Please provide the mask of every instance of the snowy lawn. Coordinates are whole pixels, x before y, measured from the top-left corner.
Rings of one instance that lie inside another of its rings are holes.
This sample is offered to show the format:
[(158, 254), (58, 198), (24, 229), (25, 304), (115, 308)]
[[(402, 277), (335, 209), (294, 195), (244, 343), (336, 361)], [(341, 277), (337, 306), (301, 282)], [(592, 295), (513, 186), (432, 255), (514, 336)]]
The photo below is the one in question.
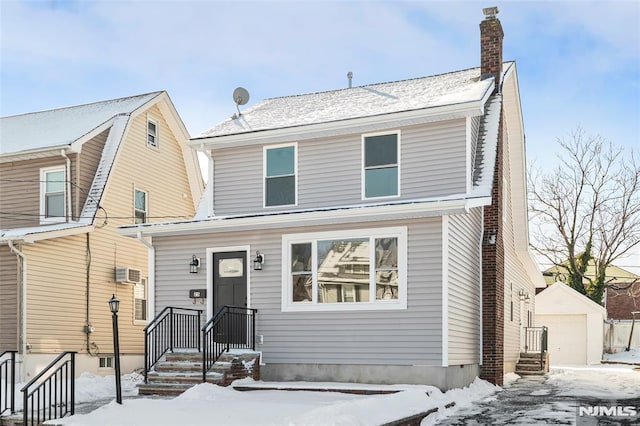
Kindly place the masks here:
[[(294, 388), (335, 387), (358, 389), (401, 390), (397, 393), (382, 395), (357, 395), (335, 392), (265, 390), (241, 392), (229, 387), (225, 388), (205, 383), (196, 386), (174, 399), (138, 398), (135, 384), (142, 379), (139, 375), (123, 376), (123, 405), (117, 405), (114, 400), (114, 377), (102, 377), (83, 374), (77, 381), (77, 402), (104, 401), (109, 402), (88, 414), (80, 414), (50, 422), (57, 425), (99, 425), (103, 426), (164, 425), (187, 425), (192, 426), (217, 424), (232, 425), (333, 425), (348, 426), (381, 424), (433, 409), (438, 410), (423, 421), (423, 426), (434, 424), (461, 411), (468, 412), (481, 402), (494, 401), (501, 388), (478, 378), (467, 388), (453, 389), (445, 393), (432, 386), (414, 386), (410, 385), (380, 386), (352, 384), (321, 384), (309, 382), (281, 383), (254, 382), (250, 379), (244, 379), (233, 384), (272, 387), (285, 386)], [(585, 396), (604, 398), (636, 398), (640, 396), (640, 372), (633, 370), (639, 366), (618, 364), (605, 364), (592, 366), (564, 366), (551, 369), (546, 382), (560, 388), (560, 395)], [(520, 377), (513, 373), (505, 375), (504, 387), (506, 391)], [(624, 353), (620, 357), (628, 360), (631, 353)], [(538, 390), (535, 395), (544, 396), (546, 391)], [(453, 401), (455, 406), (446, 409)]]

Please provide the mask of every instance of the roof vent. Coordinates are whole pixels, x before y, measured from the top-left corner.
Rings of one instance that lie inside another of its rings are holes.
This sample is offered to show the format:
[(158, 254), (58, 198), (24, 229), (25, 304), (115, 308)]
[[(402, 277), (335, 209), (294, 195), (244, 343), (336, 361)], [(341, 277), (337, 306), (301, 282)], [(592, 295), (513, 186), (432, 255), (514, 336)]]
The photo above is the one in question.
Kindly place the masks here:
[(348, 87), (351, 88), (352, 88), (352, 82), (353, 74), (350, 70), (347, 74), (348, 80)]

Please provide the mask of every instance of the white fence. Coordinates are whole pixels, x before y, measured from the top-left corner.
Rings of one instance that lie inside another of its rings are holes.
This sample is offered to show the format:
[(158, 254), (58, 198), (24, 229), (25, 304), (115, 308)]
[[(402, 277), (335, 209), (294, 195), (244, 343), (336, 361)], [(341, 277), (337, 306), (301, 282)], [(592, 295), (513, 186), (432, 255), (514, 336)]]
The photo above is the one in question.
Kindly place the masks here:
[[(609, 320), (604, 322), (604, 349), (605, 353), (615, 353), (623, 351), (627, 348), (631, 331), (632, 321), (630, 320), (623, 320), (617, 321)], [(631, 348), (640, 347), (640, 319), (636, 319), (631, 342)]]

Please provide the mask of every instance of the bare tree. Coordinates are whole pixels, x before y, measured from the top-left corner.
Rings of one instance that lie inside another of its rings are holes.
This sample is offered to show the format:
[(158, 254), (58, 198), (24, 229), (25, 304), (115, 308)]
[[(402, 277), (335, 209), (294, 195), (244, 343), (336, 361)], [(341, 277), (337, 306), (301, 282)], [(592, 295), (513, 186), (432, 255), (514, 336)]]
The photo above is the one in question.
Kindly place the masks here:
[[(598, 136), (586, 135), (582, 128), (577, 128), (566, 138), (559, 138), (558, 142), (562, 150), (559, 166), (550, 173), (543, 174), (531, 166), (529, 176), (529, 204), (533, 250), (566, 273), (568, 285), (601, 304), (607, 283), (606, 272), (607, 267), (640, 243), (640, 167), (634, 151), (629, 153)], [(588, 264), (595, 266), (595, 274), (586, 274)]]

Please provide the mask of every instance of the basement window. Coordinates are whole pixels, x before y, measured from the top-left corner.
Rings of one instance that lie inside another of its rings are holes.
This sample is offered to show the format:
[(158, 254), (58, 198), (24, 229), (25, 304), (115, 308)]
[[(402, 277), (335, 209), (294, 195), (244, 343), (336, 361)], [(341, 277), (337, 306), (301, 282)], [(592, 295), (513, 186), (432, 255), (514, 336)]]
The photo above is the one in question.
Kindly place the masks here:
[(113, 368), (114, 366), (114, 358), (112, 357), (99, 357), (99, 368)]

